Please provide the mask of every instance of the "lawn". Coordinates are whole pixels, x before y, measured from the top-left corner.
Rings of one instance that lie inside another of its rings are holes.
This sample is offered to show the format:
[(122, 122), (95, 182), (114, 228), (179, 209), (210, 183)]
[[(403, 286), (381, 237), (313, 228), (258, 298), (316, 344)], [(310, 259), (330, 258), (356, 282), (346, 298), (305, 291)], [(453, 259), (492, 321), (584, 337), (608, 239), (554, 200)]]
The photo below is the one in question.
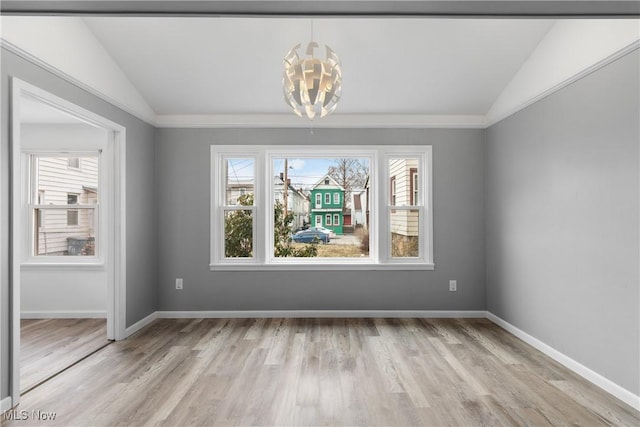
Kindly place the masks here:
[[(321, 244), (318, 244), (318, 257), (360, 257), (367, 256), (363, 252), (358, 246), (354, 245)], [(302, 248), (307, 244), (301, 243), (293, 243), (294, 248)]]

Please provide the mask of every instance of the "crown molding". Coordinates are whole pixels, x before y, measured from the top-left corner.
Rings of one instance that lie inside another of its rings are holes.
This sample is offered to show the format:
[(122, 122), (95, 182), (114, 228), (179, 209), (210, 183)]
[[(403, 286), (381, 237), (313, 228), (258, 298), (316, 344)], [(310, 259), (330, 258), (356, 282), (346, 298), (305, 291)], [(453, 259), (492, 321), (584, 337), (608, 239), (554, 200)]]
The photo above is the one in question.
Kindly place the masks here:
[(156, 117), (156, 126), (162, 128), (233, 128), (237, 127), (260, 128), (360, 128), (364, 127), (381, 128), (468, 128), (481, 129), (485, 127), (485, 115), (432, 115), (410, 114), (344, 114), (336, 113), (318, 120), (311, 120), (289, 113), (287, 114), (231, 114), (209, 115), (160, 115)]

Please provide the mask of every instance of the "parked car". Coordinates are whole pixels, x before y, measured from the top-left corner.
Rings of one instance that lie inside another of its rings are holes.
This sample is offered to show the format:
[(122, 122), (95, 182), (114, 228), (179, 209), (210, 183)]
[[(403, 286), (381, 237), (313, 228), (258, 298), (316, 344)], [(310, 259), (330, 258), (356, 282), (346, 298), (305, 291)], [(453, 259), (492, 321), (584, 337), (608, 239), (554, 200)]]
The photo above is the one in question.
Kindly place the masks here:
[(335, 238), (336, 235), (334, 231), (330, 229), (328, 229), (324, 227), (319, 226), (317, 227), (310, 227), (309, 230), (321, 231), (322, 232), (329, 235), (331, 238)]
[(294, 242), (301, 243), (309, 243), (318, 242), (329, 243), (330, 239), (330, 235), (321, 231), (317, 230), (308, 229), (296, 233), (291, 237)]

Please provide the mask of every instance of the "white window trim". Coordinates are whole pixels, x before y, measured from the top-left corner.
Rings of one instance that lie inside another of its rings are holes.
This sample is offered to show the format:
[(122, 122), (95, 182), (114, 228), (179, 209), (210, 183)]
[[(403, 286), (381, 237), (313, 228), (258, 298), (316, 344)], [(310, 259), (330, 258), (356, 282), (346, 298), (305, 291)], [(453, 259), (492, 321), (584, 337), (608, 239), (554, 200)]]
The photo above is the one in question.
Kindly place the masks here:
[(329, 226), (333, 225), (332, 221), (332, 217), (330, 213), (326, 214), (325, 215), (325, 219), (324, 217), (325, 222), (324, 226)]
[(335, 205), (339, 205), (340, 203), (340, 194), (338, 193), (334, 193), (333, 196), (333, 204)]
[(324, 205), (330, 205), (331, 203), (331, 194), (329, 193), (324, 193)]
[[(431, 146), (420, 145), (412, 146), (376, 146), (372, 147), (352, 146), (332, 147), (329, 155), (326, 147), (289, 146), (278, 147), (249, 145), (240, 146), (222, 145), (211, 145), (211, 185), (210, 210), (211, 214), (210, 241), (210, 270), (344, 270), (434, 270), (431, 179), (432, 173)], [(370, 210), (369, 226), (372, 231), (370, 237), (370, 255), (364, 259), (358, 258), (277, 258), (273, 256), (273, 218), (274, 201), (269, 188), (274, 178), (273, 160), (293, 155), (297, 157), (338, 158), (342, 156), (366, 158), (370, 160), (370, 184), (372, 189), (369, 202), (375, 208)], [(421, 206), (423, 213), (420, 220), (421, 239), (420, 258), (390, 258), (389, 240), (390, 226), (388, 217), (389, 183), (388, 160), (394, 158), (419, 158), (424, 172), (419, 176), (427, 205)], [(254, 258), (238, 259), (224, 259), (224, 238), (220, 239), (220, 233), (224, 234), (224, 209), (230, 208), (224, 206), (224, 181), (222, 177), (223, 161), (230, 158), (255, 158), (254, 237)]]

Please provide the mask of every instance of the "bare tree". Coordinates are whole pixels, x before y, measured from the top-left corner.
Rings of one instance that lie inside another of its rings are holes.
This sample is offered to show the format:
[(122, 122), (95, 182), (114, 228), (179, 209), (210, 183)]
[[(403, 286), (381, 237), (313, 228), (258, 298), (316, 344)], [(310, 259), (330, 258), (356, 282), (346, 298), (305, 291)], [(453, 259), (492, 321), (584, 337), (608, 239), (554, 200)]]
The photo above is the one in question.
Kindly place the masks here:
[(328, 175), (332, 178), (345, 189), (345, 197), (343, 203), (343, 208), (346, 207), (347, 200), (350, 200), (353, 189), (364, 186), (369, 173), (369, 169), (367, 165), (363, 164), (360, 160), (361, 159), (353, 158), (334, 159), (335, 166), (330, 166), (328, 169)]

